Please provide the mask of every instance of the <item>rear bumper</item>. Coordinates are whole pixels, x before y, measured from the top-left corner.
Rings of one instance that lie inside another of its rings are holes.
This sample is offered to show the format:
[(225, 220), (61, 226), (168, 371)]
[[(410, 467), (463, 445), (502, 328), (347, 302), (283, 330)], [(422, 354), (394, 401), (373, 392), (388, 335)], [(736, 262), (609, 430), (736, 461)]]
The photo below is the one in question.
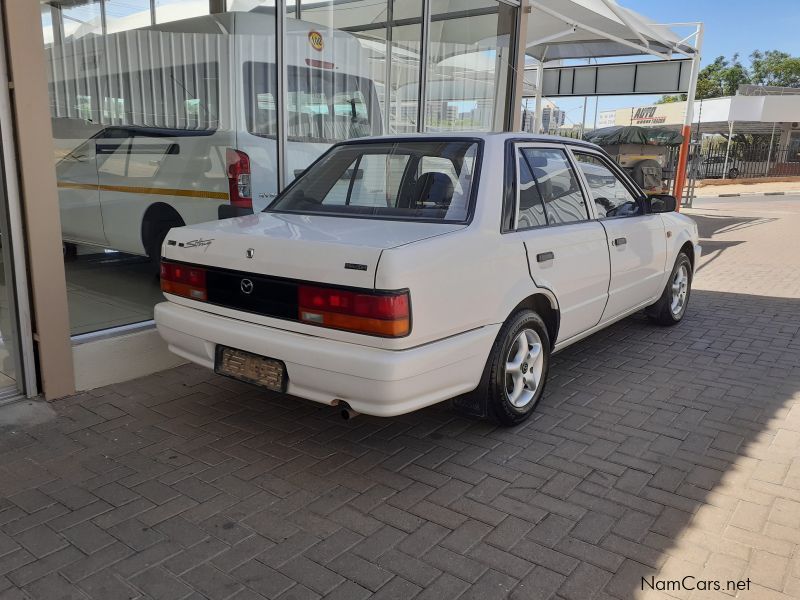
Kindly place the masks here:
[(220, 316), (164, 301), (155, 307), (155, 319), (159, 332), (173, 353), (213, 370), (216, 345), (220, 344), (281, 360), (285, 363), (289, 380), (286, 393), (326, 404), (346, 401), (354, 410), (367, 414), (386, 417), (407, 413), (475, 389), (479, 383), (489, 352), (501, 325), (484, 327), (429, 344), (406, 350), (386, 350), (301, 334)]

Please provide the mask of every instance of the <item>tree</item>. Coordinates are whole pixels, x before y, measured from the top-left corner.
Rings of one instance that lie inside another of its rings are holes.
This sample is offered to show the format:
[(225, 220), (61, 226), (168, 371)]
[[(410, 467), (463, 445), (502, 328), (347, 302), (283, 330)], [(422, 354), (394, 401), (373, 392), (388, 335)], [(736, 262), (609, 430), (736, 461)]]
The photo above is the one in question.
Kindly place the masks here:
[(747, 68), (740, 63), (738, 54), (734, 54), (730, 62), (723, 56), (718, 56), (713, 62), (702, 69), (698, 75), (696, 98), (702, 99), (734, 95), (739, 85), (751, 82), (751, 78)]
[(787, 53), (775, 50), (765, 51), (755, 51), (750, 55), (751, 63), (751, 82), (761, 85), (787, 87), (800, 87), (800, 57), (793, 57)]
[(660, 99), (656, 100), (655, 104), (664, 104), (680, 102), (687, 100), (687, 94), (679, 94), (677, 95), (663, 95)]

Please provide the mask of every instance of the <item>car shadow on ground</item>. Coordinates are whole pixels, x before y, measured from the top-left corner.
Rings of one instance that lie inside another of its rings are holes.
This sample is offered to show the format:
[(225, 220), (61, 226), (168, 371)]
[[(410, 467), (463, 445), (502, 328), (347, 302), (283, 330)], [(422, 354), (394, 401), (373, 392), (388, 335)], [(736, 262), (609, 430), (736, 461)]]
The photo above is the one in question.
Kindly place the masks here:
[(746, 243), (742, 240), (714, 240), (714, 236), (742, 230), (747, 228), (767, 224), (777, 219), (772, 218), (752, 217), (693, 213), (690, 217), (697, 223), (700, 242), (703, 249), (703, 256), (707, 258), (698, 266), (697, 271), (704, 270), (721, 256), (726, 249)]
[[(421, 588), (449, 585), (481, 598), (593, 597), (600, 592), (625, 600), (642, 593), (642, 577), (673, 578), (698, 573), (713, 579), (735, 580), (746, 576), (745, 545), (766, 544), (782, 561), (793, 544), (780, 538), (798, 530), (770, 529), (760, 501), (782, 480), (780, 456), (759, 470), (777, 437), (775, 421), (784, 418), (800, 387), (800, 348), (797, 318), (800, 300), (696, 290), (683, 323), (670, 329), (654, 326), (637, 314), (555, 355), (546, 394), (531, 420), (509, 430), (456, 414), (446, 403), (400, 417), (341, 419), (335, 408), (275, 395), (188, 366), (51, 403), (58, 416), (44, 423), (18, 427), (0, 440), (0, 527), (17, 564), (35, 561), (24, 549), (11, 549), (31, 526), (45, 524), (54, 531), (87, 519), (117, 546), (102, 563), (122, 586), (144, 586), (146, 572), (194, 586), (196, 567), (213, 573), (233, 589), (304, 584), (322, 595), (337, 585), (354, 585), (349, 597), (370, 595), (396, 576), (410, 598)], [(53, 567), (65, 576), (60, 589), (81, 585), (73, 563)], [(7, 575), (14, 586), (35, 586), (25, 565)], [(34, 509), (53, 511), (53, 521), (26, 514)], [(74, 560), (93, 561), (76, 550)]]

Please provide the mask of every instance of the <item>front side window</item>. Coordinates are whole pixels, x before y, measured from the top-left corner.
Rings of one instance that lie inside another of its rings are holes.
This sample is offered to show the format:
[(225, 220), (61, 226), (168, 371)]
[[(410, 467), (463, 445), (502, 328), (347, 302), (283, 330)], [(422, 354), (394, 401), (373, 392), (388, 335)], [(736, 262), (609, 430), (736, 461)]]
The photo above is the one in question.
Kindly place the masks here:
[[(536, 193), (542, 199), (547, 225), (562, 224), (589, 220), (588, 213), (577, 177), (570, 164), (564, 151), (559, 149), (537, 148), (522, 148), (521, 153), (533, 179), (536, 192), (528, 191), (528, 197), (535, 206), (533, 198)], [(522, 195), (520, 199), (522, 210)]]
[(627, 216), (636, 216), (642, 214), (642, 209), (640, 204), (623, 183), (605, 162), (598, 157), (587, 153), (573, 152), (579, 167), (586, 178), (599, 218), (607, 218)]
[(430, 141), (415, 142), (375, 142), (360, 144), (348, 144), (335, 147), (311, 167), (265, 210), (270, 211), (341, 216), (367, 216), (390, 219), (417, 219), (453, 222), (464, 222), (469, 212), (472, 183), (477, 165), (477, 142), (461, 140)]

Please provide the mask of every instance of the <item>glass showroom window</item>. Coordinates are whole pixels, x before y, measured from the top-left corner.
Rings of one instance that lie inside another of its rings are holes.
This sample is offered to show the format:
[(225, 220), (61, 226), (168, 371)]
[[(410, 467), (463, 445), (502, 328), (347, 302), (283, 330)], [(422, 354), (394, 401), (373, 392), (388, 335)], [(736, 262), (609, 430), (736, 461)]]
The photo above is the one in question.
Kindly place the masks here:
[[(277, 142), (274, 132), (277, 86), (275, 13), (248, 6), (247, 10), (208, 15), (209, 0), (157, 0), (153, 15), (149, 0), (108, 0), (102, 5), (107, 34), (95, 27), (86, 33), (69, 25), (79, 9), (88, 10), (92, 5), (61, 10), (60, 2), (44, 3), (42, 17), (45, 34), (49, 91), (72, 334), (80, 334), (151, 320), (154, 304), (162, 300), (157, 277), (161, 243), (170, 228), (260, 210), (277, 191)], [(255, 74), (248, 64), (274, 65)], [(242, 98), (257, 84), (258, 91), (247, 104)]]
[(386, 0), (358, 4), (357, 10), (351, 3), (344, 4), (330, 0), (325, 2), (296, 0), (287, 6), (287, 21), (284, 51), (287, 72), (285, 106), (287, 116), (286, 179), (291, 181), (332, 144), (345, 140), (383, 133), (383, 108), (386, 104), (386, 22), (388, 10)]
[(514, 32), (516, 28), (517, 8), (494, 0), (431, 0), (431, 7), (426, 94), (425, 131), (477, 130), (484, 131), (501, 131), (505, 128), (511, 87), (510, 82)]
[(105, 16), (106, 33), (110, 34), (122, 31), (133, 30), (152, 25), (152, 16), (150, 12), (150, 0), (106, 0), (104, 8)]
[(174, 21), (181, 21), (188, 18), (206, 15), (209, 13), (209, 0), (155, 0), (155, 23), (164, 23)]

